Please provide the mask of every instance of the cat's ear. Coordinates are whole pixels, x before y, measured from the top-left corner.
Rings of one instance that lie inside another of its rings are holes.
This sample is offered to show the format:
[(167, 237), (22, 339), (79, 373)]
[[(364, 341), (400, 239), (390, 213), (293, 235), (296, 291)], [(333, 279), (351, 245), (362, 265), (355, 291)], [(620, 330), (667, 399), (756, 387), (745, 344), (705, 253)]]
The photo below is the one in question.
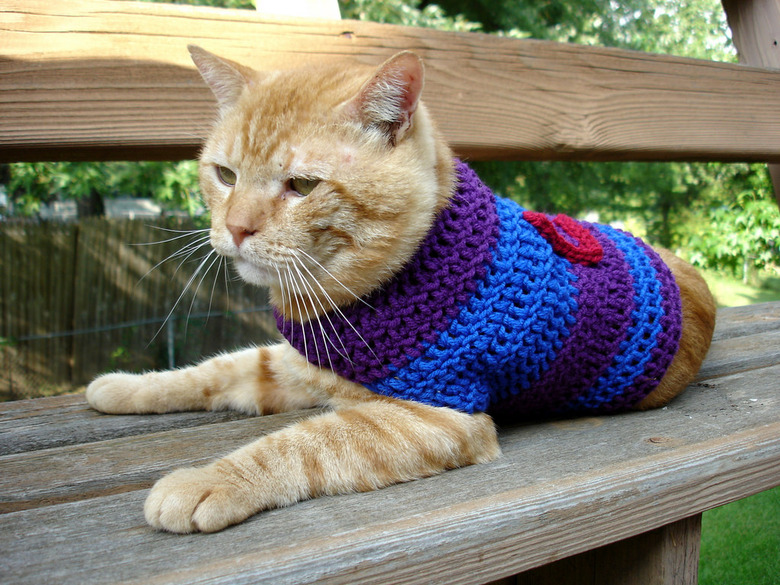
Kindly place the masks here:
[(187, 45), (192, 59), (204, 80), (209, 86), (217, 99), (220, 109), (235, 104), (245, 87), (250, 84), (255, 76), (255, 72), (249, 68), (229, 60), (217, 56), (195, 45)]
[(367, 128), (378, 129), (386, 136), (390, 144), (395, 145), (411, 127), (412, 119), (418, 105), (424, 82), (424, 71), (421, 59), (412, 52), (404, 51), (393, 56), (378, 68), (374, 74), (363, 86), (358, 93), (346, 106), (347, 115), (355, 117)]

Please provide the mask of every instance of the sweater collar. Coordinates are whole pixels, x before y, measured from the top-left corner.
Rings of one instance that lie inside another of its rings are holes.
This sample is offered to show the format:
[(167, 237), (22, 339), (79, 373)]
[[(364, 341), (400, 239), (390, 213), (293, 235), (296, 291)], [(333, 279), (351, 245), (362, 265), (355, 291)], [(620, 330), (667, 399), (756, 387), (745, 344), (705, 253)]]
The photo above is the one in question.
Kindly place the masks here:
[(275, 310), (278, 330), (311, 364), (329, 369), (355, 382), (368, 385), (389, 375), (392, 369), (403, 367), (409, 360), (421, 355), (425, 347), (434, 341), (468, 300), (485, 274), (498, 238), (498, 219), (493, 193), (483, 184), (474, 171), (463, 162), (456, 160), (457, 185), (450, 203), (436, 218), (431, 229), (413, 257), (399, 273), (385, 285), (360, 301), (304, 324), (286, 320)]

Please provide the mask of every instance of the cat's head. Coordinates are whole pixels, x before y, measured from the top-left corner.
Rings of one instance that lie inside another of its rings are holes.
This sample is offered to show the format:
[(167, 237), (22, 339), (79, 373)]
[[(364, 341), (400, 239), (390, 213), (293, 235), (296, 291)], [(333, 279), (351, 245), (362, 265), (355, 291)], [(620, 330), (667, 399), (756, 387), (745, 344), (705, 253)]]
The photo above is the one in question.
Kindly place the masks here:
[(304, 320), (335, 305), (345, 305), (379, 287), (407, 262), (428, 230), (437, 212), (446, 204), (453, 188), (452, 154), (435, 129), (420, 98), (423, 85), (423, 66), (417, 55), (401, 52), (377, 68), (352, 65), (318, 66), (284, 71), (258, 72), (195, 47), (189, 47), (194, 62), (217, 98), (219, 115), (200, 157), (200, 185), (212, 217), (211, 243), (218, 252), (233, 259), (241, 276), (250, 283), (269, 286), (274, 304), (289, 318)]

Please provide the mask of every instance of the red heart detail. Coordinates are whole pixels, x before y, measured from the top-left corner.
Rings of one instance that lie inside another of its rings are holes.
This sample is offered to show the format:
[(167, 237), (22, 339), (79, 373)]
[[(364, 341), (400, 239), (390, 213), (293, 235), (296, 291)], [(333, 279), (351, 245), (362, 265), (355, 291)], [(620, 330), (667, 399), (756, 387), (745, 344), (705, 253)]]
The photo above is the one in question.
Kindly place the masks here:
[[(572, 262), (586, 265), (599, 263), (603, 257), (603, 249), (591, 232), (584, 226), (570, 217), (560, 214), (551, 220), (546, 214), (530, 211), (524, 211), (523, 218), (534, 226), (537, 230), (552, 246), (555, 252)], [(563, 231), (570, 239), (565, 238), (559, 231)], [(575, 240), (577, 244), (569, 240)]]

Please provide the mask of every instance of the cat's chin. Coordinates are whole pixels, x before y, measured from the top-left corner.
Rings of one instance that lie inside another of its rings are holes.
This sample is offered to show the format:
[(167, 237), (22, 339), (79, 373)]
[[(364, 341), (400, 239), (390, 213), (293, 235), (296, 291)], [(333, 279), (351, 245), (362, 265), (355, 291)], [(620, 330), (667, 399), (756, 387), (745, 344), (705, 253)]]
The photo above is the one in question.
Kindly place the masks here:
[(251, 284), (259, 286), (268, 286), (278, 282), (278, 273), (274, 270), (268, 269), (247, 261), (240, 258), (235, 258), (234, 263), (236, 269), (243, 280)]

